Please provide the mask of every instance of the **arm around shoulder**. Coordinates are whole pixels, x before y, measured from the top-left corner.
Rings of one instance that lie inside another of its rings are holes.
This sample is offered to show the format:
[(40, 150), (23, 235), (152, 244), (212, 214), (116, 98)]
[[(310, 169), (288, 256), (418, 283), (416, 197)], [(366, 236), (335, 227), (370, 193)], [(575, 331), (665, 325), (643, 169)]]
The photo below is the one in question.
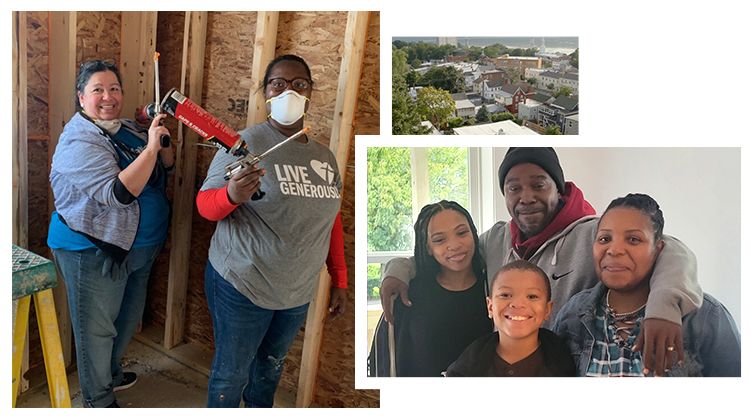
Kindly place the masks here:
[(703, 299), (703, 293), (697, 279), (697, 264), (695, 255), (685, 244), (675, 238), (664, 235), (664, 246), (656, 261), (650, 283), (650, 290), (646, 311), (646, 318), (657, 318), (666, 320), (680, 325), (682, 317), (700, 307)]

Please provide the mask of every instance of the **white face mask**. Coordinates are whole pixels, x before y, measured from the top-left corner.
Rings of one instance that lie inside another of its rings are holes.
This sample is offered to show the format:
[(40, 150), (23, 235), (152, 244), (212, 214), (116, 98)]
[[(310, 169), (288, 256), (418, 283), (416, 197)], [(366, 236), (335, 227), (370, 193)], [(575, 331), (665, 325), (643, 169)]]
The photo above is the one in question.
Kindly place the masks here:
[(281, 124), (287, 126), (294, 123), (304, 116), (306, 103), (310, 99), (290, 89), (275, 97), (269, 99), (265, 102), (270, 105), (270, 112), (269, 117)]
[(102, 120), (94, 119), (94, 123), (101, 128), (113, 135), (118, 132), (121, 127), (121, 122), (119, 119), (109, 120)]

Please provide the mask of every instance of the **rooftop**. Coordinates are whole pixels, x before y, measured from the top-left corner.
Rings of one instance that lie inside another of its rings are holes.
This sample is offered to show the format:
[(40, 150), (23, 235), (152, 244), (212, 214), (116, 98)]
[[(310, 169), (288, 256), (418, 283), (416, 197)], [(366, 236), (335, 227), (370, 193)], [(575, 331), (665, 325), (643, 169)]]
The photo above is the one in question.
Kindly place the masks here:
[(539, 134), (526, 127), (522, 127), (510, 120), (507, 120), (498, 122), (478, 125), (454, 128), (455, 134), (460, 135), (537, 135)]

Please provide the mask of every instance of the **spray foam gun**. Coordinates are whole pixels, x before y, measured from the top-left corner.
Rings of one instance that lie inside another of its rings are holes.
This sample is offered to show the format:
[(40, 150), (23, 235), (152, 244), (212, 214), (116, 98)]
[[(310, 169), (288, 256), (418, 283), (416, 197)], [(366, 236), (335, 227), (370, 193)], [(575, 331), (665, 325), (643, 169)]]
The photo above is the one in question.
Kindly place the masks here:
[[(206, 140), (214, 143), (224, 149), (226, 153), (240, 157), (237, 161), (226, 166), (224, 179), (228, 180), (243, 168), (252, 167), (273, 152), (309, 131), (309, 127), (306, 127), (274, 146), (259, 155), (254, 154), (249, 151), (246, 143), (237, 132), (178, 91), (173, 88), (166, 95), (160, 106), (163, 111), (173, 116)], [(250, 199), (259, 200), (264, 196), (265, 192), (258, 190)]]
[[(160, 54), (156, 51), (154, 54), (154, 72), (155, 80), (154, 78), (155, 86), (155, 102), (150, 104), (146, 106), (145, 111), (146, 116), (152, 120), (161, 113), (160, 96), (159, 69), (158, 62)], [(171, 139), (169, 135), (162, 135), (160, 139), (162, 147), (169, 147)]]

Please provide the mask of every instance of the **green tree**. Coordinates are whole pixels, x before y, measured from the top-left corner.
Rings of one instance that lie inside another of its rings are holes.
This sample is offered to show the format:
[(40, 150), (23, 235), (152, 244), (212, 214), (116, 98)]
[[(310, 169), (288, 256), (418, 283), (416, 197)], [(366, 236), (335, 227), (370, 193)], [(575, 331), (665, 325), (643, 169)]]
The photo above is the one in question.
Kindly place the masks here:
[(476, 116), (476, 120), (479, 122), (485, 122), (489, 121), (489, 113), (486, 106), (484, 105), (483, 104), (477, 112)]
[(444, 90), (431, 87), (424, 87), (418, 91), (416, 105), (418, 114), (422, 120), (428, 120), (437, 128), (441, 130), (445, 128), (448, 118), (455, 113), (455, 103), (451, 97), (449, 92)]
[(414, 69), (418, 68), (422, 65), (422, 61), (418, 59), (415, 59), (410, 62), (410, 66)]
[(577, 47), (576, 50), (572, 53), (570, 55), (571, 59), (570, 64), (577, 69), (579, 68), (579, 58), (578, 53), (579, 55), (579, 50)]
[(569, 87), (565, 86), (561, 86), (554, 94), (553, 96), (557, 97), (562, 96), (567, 97), (571, 95), (573, 90)]
[(419, 73), (415, 71), (411, 70), (413, 71), (410, 71), (406, 74), (405, 81), (408, 87), (413, 87), (421, 84), (421, 77)]
[(509, 112), (503, 112), (501, 113), (496, 113), (491, 115), (491, 121), (494, 122), (509, 120), (514, 118), (513, 114)]
[(478, 60), (481, 56), (483, 52), (482, 48), (477, 46), (472, 46), (466, 49), (468, 53), (468, 58), (470, 61), (474, 61)]
[(528, 79), (527, 82), (532, 85), (536, 85), (537, 81), (537, 79), (533, 77), (532, 77)]
[(368, 296), (368, 300), (375, 300), (379, 299), (380, 295), (379, 291), (380, 281), (380, 264), (367, 264), (367, 274)]
[(448, 128), (452, 128), (461, 127), (464, 123), (464, 119), (461, 117), (451, 117), (453, 118), (449, 118), (447, 123), (448, 127)]
[(547, 88), (550, 90), (554, 88), (554, 84), (553, 83), (549, 83), (548, 85), (547, 83)]
[(555, 125), (549, 125), (545, 130), (545, 135), (560, 135), (562, 134), (559, 127)]
[(493, 45), (486, 46), (484, 49), (484, 53), (487, 57), (494, 58), (498, 57), (499, 55), (503, 54), (506, 49), (506, 47), (501, 44), (491, 44)]
[(432, 67), (420, 77), (421, 86), (430, 86), (444, 90), (445, 90), (451, 93), (463, 92), (465, 80), (462, 73), (454, 67), (444, 66), (436, 67)]
[(419, 124), (421, 120), (416, 111), (416, 107), (408, 92), (408, 87), (405, 78), (409, 72), (409, 68), (406, 60), (407, 56), (405, 51), (393, 49), (392, 52), (392, 134), (425, 134), (426, 130)]
[(431, 202), (436, 202), (444, 199), (455, 201), (467, 208), (469, 207), (468, 199), (469, 195), (468, 188), (468, 149), (464, 148), (444, 147), (434, 147), (429, 149), (428, 154), (428, 176)]
[(368, 181), (367, 192), (368, 214), (368, 228), (367, 243), (368, 251), (410, 250), (412, 244), (413, 229), (411, 227), (411, 202), (412, 198), (411, 177), (410, 171), (403, 168), (410, 168), (410, 152), (408, 148), (370, 147), (367, 151), (367, 161)]
[(406, 47), (408, 47), (409, 43), (410, 42), (399, 40), (395, 40), (394, 42), (393, 40), (392, 46), (396, 48), (396, 49), (400, 49)]
[(403, 50), (392, 48), (392, 75), (394, 79), (397, 77), (405, 77), (409, 71), (409, 67), (407, 63), (407, 53)]

